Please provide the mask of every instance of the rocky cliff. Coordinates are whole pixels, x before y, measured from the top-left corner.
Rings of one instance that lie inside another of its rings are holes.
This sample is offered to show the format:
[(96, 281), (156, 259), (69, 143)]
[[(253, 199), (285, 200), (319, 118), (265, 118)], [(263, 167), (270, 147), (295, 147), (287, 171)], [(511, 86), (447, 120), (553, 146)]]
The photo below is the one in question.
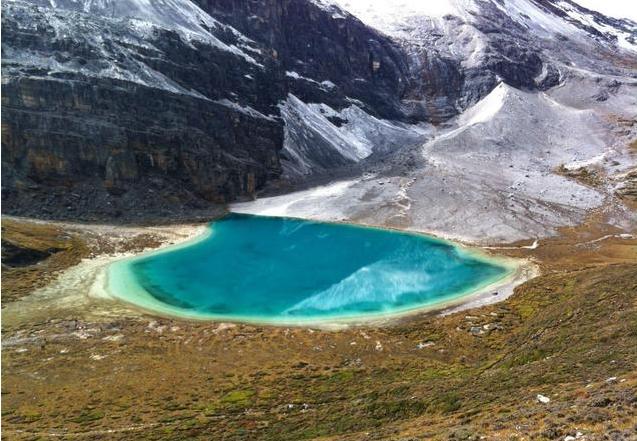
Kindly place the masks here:
[(278, 106), (290, 93), (312, 102), (324, 102), (341, 109), (353, 99), (370, 114), (397, 119), (403, 118), (398, 101), (405, 87), (407, 66), (397, 46), (350, 15), (336, 16), (308, 1), (202, 2), (157, 1), (151, 6), (131, 1), (87, 2), (33, 0), (3, 2), (2, 54), (3, 68), (2, 160), (4, 212), (59, 215), (61, 211), (73, 217), (87, 213), (128, 214), (129, 209), (148, 210), (171, 206), (200, 207), (209, 202), (221, 203), (241, 197), (251, 197), (267, 182), (280, 176), (284, 126)]
[[(269, 115), (283, 87), (277, 89), (276, 70), (265, 66), (270, 60), (259, 55), (257, 47), (235, 31), (211, 19), (200, 25), (197, 8), (145, 11), (150, 20), (126, 17), (105, 5), (101, 10), (82, 10), (80, 3), (62, 2), (57, 9), (38, 3), (8, 2), (3, 5), (3, 132), (2, 136), (3, 198), (6, 212), (28, 211), (32, 197), (38, 202), (37, 210), (49, 210), (53, 214), (63, 207), (72, 215), (95, 211), (116, 215), (125, 209), (191, 203), (198, 200), (220, 202), (253, 192), (267, 180), (281, 173), (277, 154), (283, 138), (280, 120)], [(114, 2), (123, 12), (128, 9), (120, 2)], [(122, 198), (129, 190), (135, 197)], [(270, 82), (273, 88), (258, 86)]]

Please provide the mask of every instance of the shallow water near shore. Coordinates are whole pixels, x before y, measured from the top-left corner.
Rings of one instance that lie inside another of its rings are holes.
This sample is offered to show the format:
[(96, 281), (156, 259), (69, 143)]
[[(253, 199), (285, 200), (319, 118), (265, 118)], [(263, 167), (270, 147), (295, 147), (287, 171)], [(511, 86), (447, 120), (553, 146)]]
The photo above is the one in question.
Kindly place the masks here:
[(108, 269), (108, 291), (114, 296), (148, 310), (177, 317), (271, 323), (306, 323), (370, 318), (389, 315), (441, 304), (458, 299), (506, 277), (513, 269), (500, 261), (472, 253), (451, 243), (423, 235), (344, 224), (334, 224), (287, 218), (231, 214), (210, 224), (206, 234), (188, 243), (113, 263)]

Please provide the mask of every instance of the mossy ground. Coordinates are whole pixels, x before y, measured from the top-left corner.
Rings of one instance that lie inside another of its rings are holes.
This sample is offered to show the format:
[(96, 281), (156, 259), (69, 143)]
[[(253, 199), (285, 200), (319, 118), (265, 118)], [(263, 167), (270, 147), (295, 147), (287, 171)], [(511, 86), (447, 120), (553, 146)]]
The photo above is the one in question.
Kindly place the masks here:
[[(484, 439), (560, 439), (580, 432), (588, 439), (637, 439), (637, 239), (612, 239), (589, 243), (601, 233), (574, 229), (534, 250), (511, 250), (508, 254), (536, 258), (543, 268), (543, 275), (520, 286), (512, 297), (497, 304), (442, 317), (431, 314), (416, 315), (383, 328), (356, 328), (338, 331), (189, 322), (150, 317), (118, 318), (105, 314), (103, 321), (73, 315), (54, 317), (47, 321), (24, 322), (3, 328), (2, 424), (5, 439), (169, 439), (173, 440), (248, 439), (283, 440), (321, 439), (340, 440), (379, 439), (409, 440), (440, 439), (473, 440)], [(58, 236), (60, 231), (41, 231), (45, 238)], [(537, 393), (551, 398), (548, 404), (537, 401)]]

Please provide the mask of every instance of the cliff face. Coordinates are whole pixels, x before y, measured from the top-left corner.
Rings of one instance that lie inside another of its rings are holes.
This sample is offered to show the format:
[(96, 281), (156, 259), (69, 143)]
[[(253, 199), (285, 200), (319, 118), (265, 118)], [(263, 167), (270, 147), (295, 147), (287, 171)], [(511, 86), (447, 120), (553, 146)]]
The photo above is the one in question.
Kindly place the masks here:
[[(409, 61), (404, 51), (390, 39), (365, 25), (355, 17), (335, 7), (326, 7), (307, 0), (262, 0), (258, 1), (240, 0), (194, 0), (207, 12), (230, 24), (250, 38), (269, 48), (285, 71), (294, 75), (289, 83), (289, 92), (306, 102), (324, 102), (332, 107), (341, 108), (349, 105), (348, 100), (360, 100), (371, 114), (390, 119), (405, 119), (400, 102), (408, 86)], [(307, 79), (325, 82), (322, 88)]]
[[(403, 119), (398, 100), (404, 88), (406, 67), (398, 48), (348, 14), (336, 19), (327, 11), (303, 0), (246, 2), (209, 1), (199, 4), (173, 1), (159, 2), (150, 7), (131, 0), (99, 3), (62, 1), (53, 6), (44, 0), (3, 2), (3, 77), (2, 152), (4, 211), (16, 213), (63, 212), (74, 217), (86, 212), (101, 211), (105, 203), (114, 214), (133, 208), (150, 209), (178, 205), (201, 205), (208, 201), (222, 203), (242, 197), (252, 197), (265, 183), (280, 176), (284, 126), (278, 106), (291, 93), (311, 102), (324, 102), (341, 109), (356, 99), (370, 114)], [(35, 206), (29, 202), (33, 199), (42, 201)]]
[(72, 186), (88, 178), (101, 177), (105, 189), (115, 195), (121, 194), (141, 180), (152, 178), (182, 181), (204, 199), (219, 202), (244, 194), (253, 194), (256, 188), (280, 172), (277, 155), (282, 136), (280, 124), (273, 118), (256, 117), (210, 101), (187, 97), (133, 84), (95, 79), (75, 82), (25, 78), (7, 83), (3, 89), (4, 122), (3, 135), (3, 165), (10, 184), (20, 191), (25, 184), (34, 189), (51, 185)]
[[(3, 5), (3, 132), (2, 137), (3, 201), (8, 212), (19, 212), (29, 206), (30, 199), (46, 196), (41, 203), (53, 213), (61, 206), (73, 215), (99, 210), (102, 204), (118, 206), (112, 213), (137, 207), (133, 200), (120, 197), (132, 189), (137, 199), (148, 198), (147, 207), (169, 205), (177, 198), (222, 202), (244, 195), (251, 195), (268, 180), (281, 174), (278, 152), (282, 143), (282, 127), (279, 119), (269, 115), (284, 91), (268, 57), (256, 59), (237, 47), (241, 44), (254, 51), (258, 51), (228, 27), (212, 22), (216, 29), (200, 31), (155, 22), (108, 16), (102, 11), (78, 11), (63, 3), (59, 9), (28, 3), (8, 2)], [(86, 197), (85, 185), (91, 187), (90, 196)], [(259, 84), (272, 84), (268, 89)], [(74, 192), (80, 197), (67, 197)]]

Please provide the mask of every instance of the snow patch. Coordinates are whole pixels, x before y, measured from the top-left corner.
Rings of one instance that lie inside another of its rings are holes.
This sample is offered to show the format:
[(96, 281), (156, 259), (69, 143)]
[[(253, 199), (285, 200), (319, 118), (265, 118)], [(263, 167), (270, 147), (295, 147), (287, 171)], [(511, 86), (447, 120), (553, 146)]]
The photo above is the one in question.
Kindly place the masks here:
[[(213, 18), (191, 1), (171, 0), (30, 0), (27, 2), (52, 11), (69, 11), (80, 12), (89, 17), (100, 17), (120, 23), (126, 23), (135, 34), (143, 39), (150, 39), (157, 28), (161, 28), (176, 31), (187, 41), (198, 41), (211, 45), (240, 57), (251, 63), (262, 67), (253, 57), (247, 54), (234, 44), (227, 44), (221, 41), (214, 33), (219, 32), (227, 32), (232, 34), (241, 46), (246, 47), (256, 46), (255, 42), (248, 38), (232, 27), (221, 23)], [(67, 16), (65, 27), (70, 29), (73, 25), (73, 18)], [(16, 0), (6, 0), (14, 4)], [(252, 48), (254, 52), (258, 52), (258, 48)]]
[(572, 21), (576, 21), (592, 28), (601, 33), (615, 38), (619, 47), (630, 51), (637, 52), (637, 44), (628, 40), (630, 37), (633, 41), (637, 41), (637, 26), (632, 26), (631, 32), (626, 31), (600, 22), (595, 16), (589, 14), (578, 8), (573, 4), (566, 1), (561, 1), (558, 4), (561, 9), (566, 12)]
[(251, 117), (265, 119), (271, 121), (276, 121), (276, 118), (270, 115), (267, 116), (263, 114), (255, 109), (249, 106), (243, 106), (237, 103), (231, 101), (227, 99), (223, 99), (217, 100), (215, 102), (231, 109), (238, 112), (242, 113)]
[(382, 0), (323, 0), (316, 3), (325, 6), (337, 6), (357, 17), (365, 23), (387, 34), (397, 36), (403, 35), (404, 26), (416, 17), (442, 18), (447, 15), (457, 15), (462, 16), (466, 14), (466, 10), (471, 1), (467, 0), (396, 0), (392, 1)]
[[(339, 128), (330, 122), (320, 109), (330, 108), (326, 104), (314, 105), (305, 103), (290, 93), (287, 100), (281, 106), (281, 111), (288, 131), (304, 131), (300, 137), (310, 137), (321, 136), (329, 148), (346, 159), (356, 162), (370, 155), (372, 151), (371, 146), (355, 136), (339, 129)], [(294, 145), (284, 145), (284, 151), (294, 149)], [(325, 113), (332, 117), (336, 112), (332, 109)]]
[(296, 80), (300, 80), (312, 83), (317, 85), (323, 89), (327, 90), (337, 87), (334, 83), (328, 80), (320, 82), (308, 77), (303, 76), (298, 73), (294, 71), (286, 71), (286, 76)]
[(501, 83), (492, 90), (489, 94), (476, 104), (465, 112), (460, 118), (460, 122), (463, 124), (470, 125), (487, 122), (490, 120), (499, 112), (503, 105), (508, 93), (508, 87), (503, 83)]
[(607, 155), (607, 151), (598, 155), (586, 159), (575, 161), (565, 164), (564, 163), (564, 168), (568, 170), (577, 170), (581, 168), (586, 167), (592, 166), (603, 162)]
[(323, 186), (316, 187), (312, 189), (290, 193), (286, 195), (262, 198), (249, 202), (231, 204), (230, 208), (231, 212), (259, 215), (268, 216), (287, 216), (293, 214), (297, 216), (301, 215), (302, 211), (298, 211), (296, 206), (307, 204), (314, 207), (313, 201), (324, 200), (336, 197), (344, 194), (347, 189), (358, 181), (356, 180), (351, 180), (347, 181), (342, 181)]

